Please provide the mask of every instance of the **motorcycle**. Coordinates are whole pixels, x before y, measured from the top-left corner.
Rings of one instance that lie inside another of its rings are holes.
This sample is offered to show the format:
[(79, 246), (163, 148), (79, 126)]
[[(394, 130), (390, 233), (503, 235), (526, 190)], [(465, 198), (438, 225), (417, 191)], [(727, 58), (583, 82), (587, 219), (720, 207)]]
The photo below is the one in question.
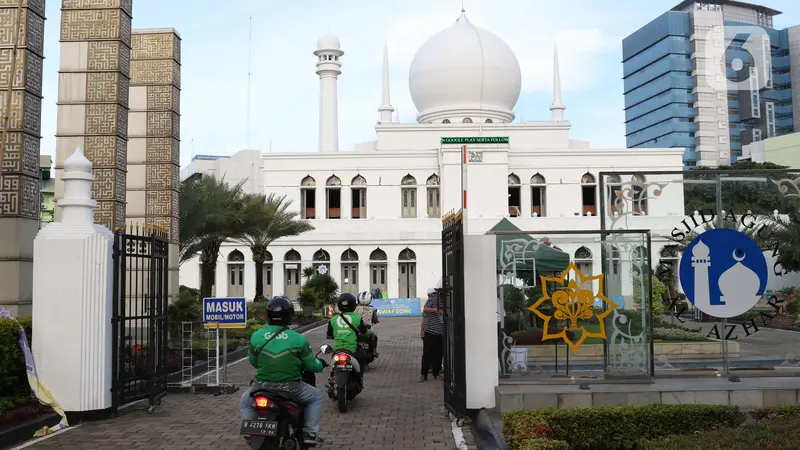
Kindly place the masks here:
[[(302, 439), (303, 406), (283, 397), (279, 393), (263, 389), (258, 389), (250, 393), (258, 417), (254, 420), (244, 420), (241, 425), (240, 434), (248, 436), (251, 449), (256, 450), (267, 450), (290, 449), (306, 450), (313, 447), (304, 443)], [(316, 374), (303, 372), (302, 376), (305, 383), (316, 386)], [(319, 353), (330, 354), (333, 350), (331, 346), (322, 345), (319, 352), (315, 355), (319, 360)]]
[(348, 402), (354, 399), (363, 389), (363, 381), (360, 373), (363, 369), (353, 353), (344, 349), (339, 349), (334, 353), (328, 384), (328, 395), (331, 400), (337, 401), (338, 407), (340, 413), (347, 413)]

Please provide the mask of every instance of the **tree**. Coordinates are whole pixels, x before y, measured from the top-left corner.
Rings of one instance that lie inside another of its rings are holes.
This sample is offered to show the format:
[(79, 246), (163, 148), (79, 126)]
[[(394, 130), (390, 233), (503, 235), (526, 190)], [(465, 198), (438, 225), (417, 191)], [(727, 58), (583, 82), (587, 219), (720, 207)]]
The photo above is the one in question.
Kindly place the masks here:
[[(338, 285), (332, 276), (328, 274), (311, 273), (303, 284), (298, 301), (303, 306), (304, 314), (307, 318), (312, 315), (313, 309), (322, 307), (322, 305), (331, 304), (335, 303), (339, 289)], [(303, 274), (306, 275), (306, 269)]]
[[(725, 182), (723, 178), (731, 176), (708, 173), (712, 171), (747, 171), (741, 176), (760, 177), (775, 179), (787, 178), (788, 174), (787, 167), (771, 163), (742, 162), (731, 166), (722, 166), (718, 168), (701, 167), (689, 170), (683, 176), (685, 181), (694, 180), (713, 181), (722, 178), (722, 209), (735, 212), (738, 216), (750, 211), (754, 214), (771, 214), (777, 209), (783, 212), (785, 207), (784, 198), (775, 185), (768, 180), (760, 181), (746, 181), (740, 180)], [(704, 209), (717, 210), (716, 195), (716, 183), (706, 183), (702, 184), (684, 182), (684, 197), (685, 213), (689, 215)]]
[(270, 244), (281, 237), (296, 236), (315, 228), (307, 221), (297, 219), (298, 213), (287, 209), (291, 206), (291, 200), (286, 200), (286, 196), (254, 194), (244, 195), (242, 206), (242, 227), (236, 235), (237, 239), (250, 248), (255, 266), (256, 277), (255, 300), (263, 299), (263, 267)]
[(215, 275), (215, 271), (220, 248), (223, 243), (236, 235), (242, 224), (242, 188), (244, 181), (232, 186), (222, 179), (198, 174), (188, 178), (181, 183), (180, 194), (179, 232), (181, 264), (200, 254), (201, 276), (200, 297), (210, 297)]

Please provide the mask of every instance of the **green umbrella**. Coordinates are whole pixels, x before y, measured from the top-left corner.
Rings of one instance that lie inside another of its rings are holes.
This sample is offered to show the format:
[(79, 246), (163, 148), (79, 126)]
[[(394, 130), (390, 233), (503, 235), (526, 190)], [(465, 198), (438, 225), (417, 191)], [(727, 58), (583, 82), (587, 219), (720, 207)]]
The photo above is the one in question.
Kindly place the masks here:
[[(516, 271), (530, 271), (535, 269), (537, 273), (563, 272), (568, 266), (570, 262), (570, 255), (564, 252), (541, 243), (536, 244), (536, 240), (527, 234), (510, 234), (496, 235), (497, 245), (497, 262), (499, 268), (508, 267), (509, 263), (516, 260)], [(508, 220), (504, 218), (490, 231), (522, 231)]]

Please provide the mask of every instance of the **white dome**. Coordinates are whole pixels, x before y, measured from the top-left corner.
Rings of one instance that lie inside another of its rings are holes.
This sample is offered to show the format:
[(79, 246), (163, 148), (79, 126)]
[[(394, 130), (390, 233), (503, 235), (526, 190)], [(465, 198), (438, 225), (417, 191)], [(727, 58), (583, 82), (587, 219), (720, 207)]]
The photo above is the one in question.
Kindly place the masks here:
[(409, 85), (411, 96), (419, 113), (418, 122), (474, 116), (509, 122), (515, 117), (512, 111), (518, 100), (521, 90), (521, 75), (519, 63), (513, 51), (501, 38), (487, 30), (474, 26), (463, 13), (453, 26), (434, 35), (418, 50), (410, 66)]
[(324, 35), (318, 38), (317, 43), (317, 50), (340, 50), (341, 48), (340, 42), (338, 38), (329, 32)]

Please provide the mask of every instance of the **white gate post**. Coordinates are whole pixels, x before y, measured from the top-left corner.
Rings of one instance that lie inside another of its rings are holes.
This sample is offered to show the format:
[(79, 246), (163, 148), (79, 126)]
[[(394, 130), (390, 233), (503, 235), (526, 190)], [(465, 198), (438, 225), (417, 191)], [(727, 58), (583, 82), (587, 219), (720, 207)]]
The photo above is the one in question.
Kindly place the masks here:
[(78, 148), (64, 163), (64, 197), (59, 201), (60, 221), (49, 224), (40, 231), (34, 241), (33, 304), (33, 324), (32, 351), (39, 377), (59, 404), (67, 413), (71, 423), (84, 417), (109, 412), (112, 405), (112, 319), (113, 235), (105, 226), (93, 224), (93, 214), (97, 203), (91, 199), (92, 164)]

